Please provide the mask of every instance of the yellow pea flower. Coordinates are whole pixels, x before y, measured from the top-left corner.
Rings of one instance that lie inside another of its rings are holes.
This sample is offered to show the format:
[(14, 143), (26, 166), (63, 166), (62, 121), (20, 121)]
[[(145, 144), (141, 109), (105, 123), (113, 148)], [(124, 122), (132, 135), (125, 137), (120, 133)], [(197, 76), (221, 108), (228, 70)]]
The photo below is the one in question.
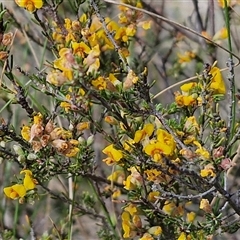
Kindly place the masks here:
[(202, 199), (200, 203), (200, 204), (199, 208), (206, 212), (207, 213), (211, 213), (212, 212), (212, 208), (210, 204), (208, 199)]
[(16, 4), (21, 7), (24, 8), (30, 12), (34, 12), (37, 8), (38, 9), (42, 8), (43, 4), (43, 1), (41, 0), (15, 0)]
[(26, 194), (26, 190), (24, 186), (25, 185), (19, 184), (15, 184), (15, 185), (8, 187), (4, 188), (4, 190), (3, 190), (6, 196), (12, 199), (15, 199), (24, 197)]
[(227, 27), (223, 27), (223, 28), (216, 32), (215, 35), (214, 35), (212, 40), (214, 41), (218, 40), (225, 39), (228, 37), (228, 32), (226, 28)]
[(155, 226), (151, 227), (148, 231), (149, 233), (155, 236), (158, 236), (162, 234), (162, 228), (159, 226)]
[[(175, 141), (172, 135), (170, 134), (166, 131), (162, 129), (158, 129), (157, 132), (157, 140), (162, 143), (163, 147), (162, 146), (163, 152), (163, 153), (167, 155), (171, 155), (175, 149), (176, 145)], [(170, 153), (169, 151), (170, 149)]]
[(183, 84), (180, 88), (182, 92), (188, 93), (191, 89), (197, 86), (197, 83), (195, 82), (191, 82), (189, 83)]
[(85, 54), (89, 54), (91, 50), (90, 47), (83, 42), (78, 43), (76, 42), (72, 42), (73, 53), (79, 55), (77, 56), (81, 56), (83, 59), (85, 56)]
[(152, 235), (148, 233), (144, 233), (144, 235), (138, 240), (154, 240), (154, 239)]
[(147, 136), (149, 136), (149, 138), (152, 134), (154, 130), (154, 125), (150, 123), (149, 124), (145, 124), (143, 128), (144, 129), (138, 130), (135, 132), (134, 141), (135, 142), (137, 143), (144, 139)]
[(136, 235), (136, 231), (134, 231), (134, 227), (131, 221), (131, 217), (129, 213), (130, 212), (123, 211), (122, 216), (121, 214), (122, 222), (122, 228), (124, 233), (123, 238), (129, 238), (133, 239)]
[(102, 150), (102, 152), (112, 159), (112, 160), (117, 162), (123, 158), (123, 155), (121, 151), (114, 148), (113, 144), (112, 144), (108, 146)]
[(25, 187), (26, 191), (29, 190), (30, 190), (34, 189), (36, 184), (36, 180), (34, 178), (33, 180), (32, 173), (30, 170), (24, 170), (19, 173), (21, 174), (25, 174), (25, 176), (23, 182), (23, 186)]
[(23, 128), (21, 130), (21, 134), (24, 140), (29, 141), (30, 139), (30, 131), (31, 133), (30, 128), (29, 126), (23, 126)]
[(211, 82), (209, 88), (209, 89), (213, 90), (214, 94), (224, 94), (226, 93), (226, 89), (224, 81), (222, 77), (222, 75), (219, 68), (217, 67), (213, 67), (212, 69), (211, 67), (210, 73), (212, 76)]
[(32, 172), (29, 170), (24, 170), (19, 173), (21, 174), (25, 174), (24, 181), (23, 179), (23, 184), (15, 184), (12, 186), (4, 188), (4, 190), (3, 190), (6, 196), (12, 199), (23, 198), (26, 194), (28, 190), (30, 190), (34, 189), (37, 182), (32, 176)]
[(166, 200), (164, 206), (162, 210), (167, 214), (170, 215), (176, 207), (175, 203), (167, 200), (167, 202)]
[(196, 215), (196, 213), (192, 212), (188, 213), (187, 214), (187, 221), (188, 223), (192, 223), (195, 219)]

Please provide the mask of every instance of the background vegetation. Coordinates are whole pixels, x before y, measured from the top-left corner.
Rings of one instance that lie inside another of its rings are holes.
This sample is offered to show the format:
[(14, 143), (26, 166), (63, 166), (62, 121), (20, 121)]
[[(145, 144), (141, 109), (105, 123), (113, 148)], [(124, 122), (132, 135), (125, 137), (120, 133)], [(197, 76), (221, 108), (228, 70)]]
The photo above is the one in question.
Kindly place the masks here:
[(240, 1), (217, 0), (201, 1), (196, 0), (176, 1), (126, 0), (122, 1), (100, 0), (71, 0), (67, 1), (55, 0), (17, 0), (13, 1), (2, 1), (0, 17), (1, 115), (0, 127), (1, 191), (0, 231), (2, 239), (139, 239), (143, 240), (162, 239), (238, 239), (239, 219), (239, 137), (239, 112), (238, 73)]

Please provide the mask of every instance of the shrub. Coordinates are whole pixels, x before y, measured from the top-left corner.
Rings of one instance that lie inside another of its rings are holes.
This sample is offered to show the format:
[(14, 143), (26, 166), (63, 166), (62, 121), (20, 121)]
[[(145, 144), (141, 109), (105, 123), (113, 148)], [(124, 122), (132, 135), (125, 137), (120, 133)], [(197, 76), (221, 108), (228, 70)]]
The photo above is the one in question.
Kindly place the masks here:
[[(2, 239), (14, 239), (29, 236), (33, 239), (82, 239), (95, 239), (137, 239), (141, 240), (164, 239), (212, 239), (216, 236), (232, 234), (239, 229), (239, 191), (235, 188), (239, 153), (238, 143), (240, 130), (237, 118), (237, 94), (234, 71), (239, 62), (233, 43), (236, 39), (235, 33), (230, 31), (232, 19), (236, 19), (237, 4), (226, 0), (209, 2), (208, 11), (223, 12), (226, 26), (215, 31), (215, 21), (212, 17), (212, 29), (203, 21), (204, 15), (194, 0), (194, 24), (198, 27), (198, 31), (171, 20), (164, 13), (164, 0), (159, 6), (138, 0), (121, 1), (115, 9), (111, 0), (99, 1), (70, 0), (66, 2), (59, 0), (16, 0), (16, 12), (1, 6), (0, 22), (1, 58), (1, 94), (2, 98), (1, 143), (2, 178), (4, 197), (2, 207), (4, 222)], [(218, 48), (229, 54), (227, 68), (221, 69), (217, 66)], [(28, 18), (26, 26), (22, 26), (20, 12)], [(229, 72), (226, 83), (222, 74), (225, 69)], [(207, 54), (212, 63), (203, 64)], [(157, 67), (154, 57), (155, 53), (159, 62)], [(117, 12), (117, 18), (108, 10)], [(80, 226), (84, 223), (85, 232)], [(39, 226), (41, 217), (44, 222)], [(175, 93), (167, 94), (174, 89)], [(234, 65), (233, 58), (237, 60)]]

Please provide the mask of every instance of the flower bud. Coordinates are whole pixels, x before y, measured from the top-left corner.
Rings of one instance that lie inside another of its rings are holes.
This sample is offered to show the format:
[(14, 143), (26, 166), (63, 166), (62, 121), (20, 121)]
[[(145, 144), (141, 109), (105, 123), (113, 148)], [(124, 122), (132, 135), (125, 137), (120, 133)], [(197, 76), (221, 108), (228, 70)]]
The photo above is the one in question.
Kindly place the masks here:
[(6, 146), (6, 142), (5, 141), (1, 141), (0, 144), (1, 147), (5, 148)]
[(7, 33), (6, 32), (3, 36), (2, 43), (4, 46), (7, 46), (11, 44), (13, 37), (13, 33), (11, 32)]
[(224, 148), (223, 146), (219, 146), (218, 148), (214, 149), (213, 150), (213, 158), (217, 159), (218, 158), (222, 157), (223, 156)]
[(92, 135), (88, 137), (87, 142), (87, 146), (90, 146), (94, 141), (94, 135)]
[(83, 144), (87, 141), (83, 138), (85, 137), (80, 137), (79, 136), (78, 141), (80, 144)]
[(117, 125), (118, 123), (118, 122), (114, 117), (110, 116), (107, 116), (104, 118), (105, 122), (106, 122), (112, 125)]
[(13, 149), (18, 156), (24, 156), (24, 152), (20, 146), (18, 145), (13, 145)]
[(22, 156), (18, 156), (17, 159), (19, 163), (24, 163), (25, 161), (25, 156), (21, 155)]
[(29, 153), (27, 157), (27, 160), (35, 160), (39, 157), (37, 155), (33, 153)]
[(78, 131), (82, 131), (88, 129), (89, 129), (90, 125), (90, 123), (88, 122), (82, 122), (77, 124), (77, 129)]
[(68, 129), (70, 130), (68, 131), (73, 131), (74, 127), (72, 123), (70, 123)]

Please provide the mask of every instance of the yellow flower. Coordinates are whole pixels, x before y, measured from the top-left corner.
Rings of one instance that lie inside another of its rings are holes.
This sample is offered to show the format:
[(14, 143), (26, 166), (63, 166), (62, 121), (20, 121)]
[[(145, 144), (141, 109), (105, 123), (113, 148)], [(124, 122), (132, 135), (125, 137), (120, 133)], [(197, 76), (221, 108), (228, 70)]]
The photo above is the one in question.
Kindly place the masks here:
[(134, 83), (135, 84), (137, 83), (139, 79), (137, 75), (131, 70), (130, 70), (127, 76), (125, 81), (124, 82), (123, 88), (126, 89), (128, 89), (132, 87)]
[(173, 152), (176, 146), (176, 144), (173, 137), (167, 132), (165, 130), (159, 129), (157, 131), (157, 141), (155, 140), (150, 141), (149, 144), (146, 145), (144, 149), (145, 153), (151, 156), (155, 162), (161, 162), (162, 157), (161, 154), (167, 155), (171, 155)]
[(155, 236), (158, 236), (162, 234), (162, 228), (159, 226), (155, 226), (151, 227), (148, 231), (149, 233)]
[(117, 31), (114, 38), (116, 40), (120, 40), (124, 42), (127, 42), (128, 41), (128, 37), (126, 33), (126, 27), (120, 27)]
[(54, 62), (54, 67), (62, 71), (64, 75), (68, 80), (72, 80), (73, 78), (73, 67), (75, 64), (75, 60), (73, 55), (71, 51), (71, 49), (67, 48), (62, 48), (59, 52), (59, 54), (60, 58), (56, 59)]
[[(225, 0), (218, 0), (218, 3), (221, 8), (224, 8), (225, 6)], [(227, 0), (227, 6), (230, 6), (231, 0)]]
[(158, 176), (162, 175), (161, 174), (161, 172), (156, 169), (147, 169), (149, 170), (145, 170), (144, 173), (146, 174), (148, 182), (149, 181), (150, 181), (154, 182), (158, 180)]
[(213, 165), (211, 164), (207, 164), (209, 165), (206, 165), (204, 169), (201, 170), (200, 174), (202, 177), (206, 177), (210, 176), (211, 177), (215, 177), (216, 175), (217, 174), (213, 171), (215, 170)]
[(142, 226), (142, 222), (140, 216), (136, 215), (133, 215), (132, 218), (132, 222), (135, 228), (136, 227), (137, 228), (141, 228)]
[(38, 114), (34, 116), (33, 121), (34, 124), (42, 124), (43, 118), (43, 117), (41, 113), (38, 113)]
[(42, 8), (43, 4), (43, 1), (41, 0), (15, 0), (16, 4), (21, 7), (26, 8), (26, 10), (31, 11), (29, 12), (33, 12), (37, 9), (38, 9)]
[(154, 240), (154, 239), (152, 235), (148, 233), (144, 233), (144, 235), (138, 240)]
[(67, 150), (69, 151), (66, 151), (66, 155), (65, 153), (66, 157), (72, 157), (76, 156), (76, 154), (81, 150), (79, 148), (75, 147), (71, 147)]
[(120, 195), (121, 197), (121, 190), (119, 189), (115, 190), (113, 190), (112, 197), (112, 199), (117, 199)]
[(184, 63), (189, 62), (193, 59), (195, 58), (195, 53), (188, 51), (182, 54), (179, 53), (177, 54), (178, 58), (178, 62), (180, 63)]
[(202, 148), (201, 144), (197, 141), (192, 142), (199, 148), (195, 151), (196, 155), (197, 153), (201, 158), (206, 160), (210, 158), (210, 154), (203, 146)]
[(64, 26), (67, 31), (70, 31), (72, 27), (72, 26), (71, 22), (72, 23), (71, 19), (67, 18), (65, 18), (64, 21), (64, 23), (65, 21)]
[(105, 21), (107, 25), (107, 29), (112, 32), (118, 30), (119, 29), (119, 25), (114, 21), (108, 17), (107, 18), (106, 16)]
[(99, 76), (99, 77), (91, 82), (94, 87), (99, 90), (103, 90), (106, 89), (107, 85), (107, 83), (105, 79), (101, 76)]
[(160, 192), (154, 191), (153, 191), (149, 193), (147, 198), (148, 200), (149, 201), (153, 203), (157, 201), (158, 197), (160, 196)]
[(170, 215), (176, 207), (175, 203), (167, 200), (167, 202), (166, 200), (163, 208), (164, 209), (162, 209), (165, 213)]
[(152, 134), (154, 130), (154, 125), (150, 123), (149, 124), (145, 124), (142, 130), (138, 130), (135, 132), (134, 141), (136, 143), (140, 142), (142, 140), (147, 136), (150, 137)]
[(12, 199), (15, 199), (24, 197), (26, 194), (26, 190), (24, 186), (25, 185), (19, 184), (15, 184), (15, 185), (8, 187), (4, 188), (4, 192), (6, 196)]
[(170, 149), (169, 146), (163, 146), (161, 142), (157, 141), (151, 141), (150, 143), (145, 146), (144, 150), (146, 154), (152, 157), (154, 161), (160, 163), (162, 158), (161, 154), (163, 153), (163, 148), (165, 149), (165, 153), (170, 153)]
[[(157, 132), (157, 140), (162, 143), (163, 147), (162, 146), (163, 152), (166, 155), (171, 155), (175, 149), (176, 145), (176, 144), (174, 140), (173, 136), (166, 131), (162, 129), (158, 129)], [(169, 154), (169, 150), (170, 148), (170, 152)]]
[(216, 32), (215, 35), (214, 35), (212, 40), (214, 41), (228, 38), (228, 32), (226, 28), (227, 27), (223, 27), (223, 28)]
[(46, 78), (47, 82), (48, 82), (54, 85), (60, 87), (58, 86), (62, 86), (65, 82), (69, 81), (68, 80), (61, 71), (55, 70), (49, 73), (48, 74)]
[(199, 208), (206, 212), (207, 213), (211, 213), (212, 212), (212, 208), (208, 200), (209, 199), (202, 199), (200, 203), (200, 204)]
[(175, 102), (181, 107), (186, 106), (190, 106), (195, 104), (196, 103), (196, 99), (195, 98), (194, 99), (192, 95), (188, 96), (180, 95), (182, 94), (178, 94), (176, 95), (175, 96)]
[(21, 130), (21, 134), (24, 140), (29, 141), (30, 140), (30, 136), (31, 130), (29, 126), (23, 126)]
[(59, 139), (61, 138), (65, 140), (65, 139), (69, 139), (72, 138), (72, 132), (68, 130), (64, 130), (63, 128), (57, 127), (53, 129), (50, 134), (52, 140)]
[(118, 123), (118, 121), (116, 120), (117, 119), (112, 116), (109, 116), (109, 115), (105, 117), (104, 120), (106, 122), (110, 124), (111, 125), (117, 125)]
[(83, 58), (85, 57), (85, 54), (89, 54), (91, 50), (90, 47), (83, 42), (78, 43), (76, 42), (72, 42), (73, 53), (78, 55), (79, 56)]
[(147, 30), (151, 28), (151, 21), (149, 20), (145, 21), (143, 21), (138, 23), (138, 26), (140, 26), (145, 30)]
[(195, 117), (196, 116), (190, 116), (192, 117), (188, 117), (184, 125), (184, 130), (185, 128), (187, 132), (192, 134), (200, 132), (199, 131), (199, 126)]
[(77, 127), (78, 132), (79, 130), (80, 132), (90, 128), (90, 122), (81, 122), (79, 124), (78, 122), (76, 129)]
[(182, 92), (186, 92), (187, 93), (195, 87), (197, 86), (197, 83), (195, 82), (191, 82), (189, 83), (183, 84), (180, 88)]
[(196, 216), (196, 213), (192, 212), (188, 213), (187, 214), (187, 221), (188, 223), (192, 223), (194, 220)]
[(210, 73), (212, 76), (212, 78), (210, 84), (209, 89), (213, 90), (213, 93), (216, 94), (224, 94), (226, 93), (226, 89), (224, 81), (222, 77), (222, 75), (219, 68), (215, 67), (213, 67), (212, 69), (211, 67)]
[(4, 188), (4, 192), (6, 196), (12, 199), (23, 198), (26, 194), (28, 190), (30, 190), (34, 189), (37, 182), (36, 180), (32, 178), (32, 172), (29, 170), (24, 170), (19, 173), (21, 174), (25, 174), (24, 181), (23, 179), (23, 184), (16, 184), (12, 186)]
[(130, 203), (127, 207), (124, 208), (124, 212), (125, 211), (129, 212), (132, 217), (134, 215), (137, 214), (138, 210), (136, 206), (134, 204)]
[(121, 151), (114, 148), (113, 144), (112, 144), (108, 146), (102, 150), (103, 153), (109, 156), (107, 157), (110, 158), (113, 162), (117, 162), (121, 160), (123, 157), (123, 155)]
[(132, 223), (131, 222), (131, 217), (129, 213), (130, 212), (123, 211), (123, 212), (121, 216), (122, 220), (122, 228), (124, 233), (123, 238), (129, 238), (133, 239), (136, 235), (137, 234), (135, 230), (134, 232), (134, 227)]
[(126, 35), (130, 37), (133, 37), (136, 33), (136, 26), (133, 24), (131, 24), (127, 26), (126, 31)]
[(129, 169), (127, 170), (131, 171), (131, 173), (123, 183), (125, 186), (124, 188), (130, 191), (131, 190), (137, 189), (135, 188), (141, 186), (142, 182), (142, 177), (137, 168), (136, 167), (132, 167)]
[(182, 232), (178, 238), (177, 240), (187, 240), (187, 236), (186, 233)]
[(125, 175), (123, 170), (118, 170), (114, 171), (111, 175), (109, 175), (107, 179), (111, 181), (116, 182), (120, 184), (123, 184), (123, 180), (125, 179)]
[(87, 73), (89, 73), (93, 71), (97, 71), (100, 66), (100, 61), (98, 57), (99, 57), (101, 52), (100, 49), (99, 44), (96, 44), (91, 50), (86, 58), (85, 58), (83, 63), (88, 67), (89, 67)]
[(36, 180), (32, 178), (32, 172), (29, 170), (24, 170), (19, 173), (21, 174), (25, 174), (24, 181), (23, 179), (23, 184), (26, 190), (30, 190), (34, 189), (36, 184)]
[(60, 103), (60, 107), (62, 107), (66, 113), (70, 112), (68, 111), (71, 110), (72, 104), (68, 102), (62, 102)]

